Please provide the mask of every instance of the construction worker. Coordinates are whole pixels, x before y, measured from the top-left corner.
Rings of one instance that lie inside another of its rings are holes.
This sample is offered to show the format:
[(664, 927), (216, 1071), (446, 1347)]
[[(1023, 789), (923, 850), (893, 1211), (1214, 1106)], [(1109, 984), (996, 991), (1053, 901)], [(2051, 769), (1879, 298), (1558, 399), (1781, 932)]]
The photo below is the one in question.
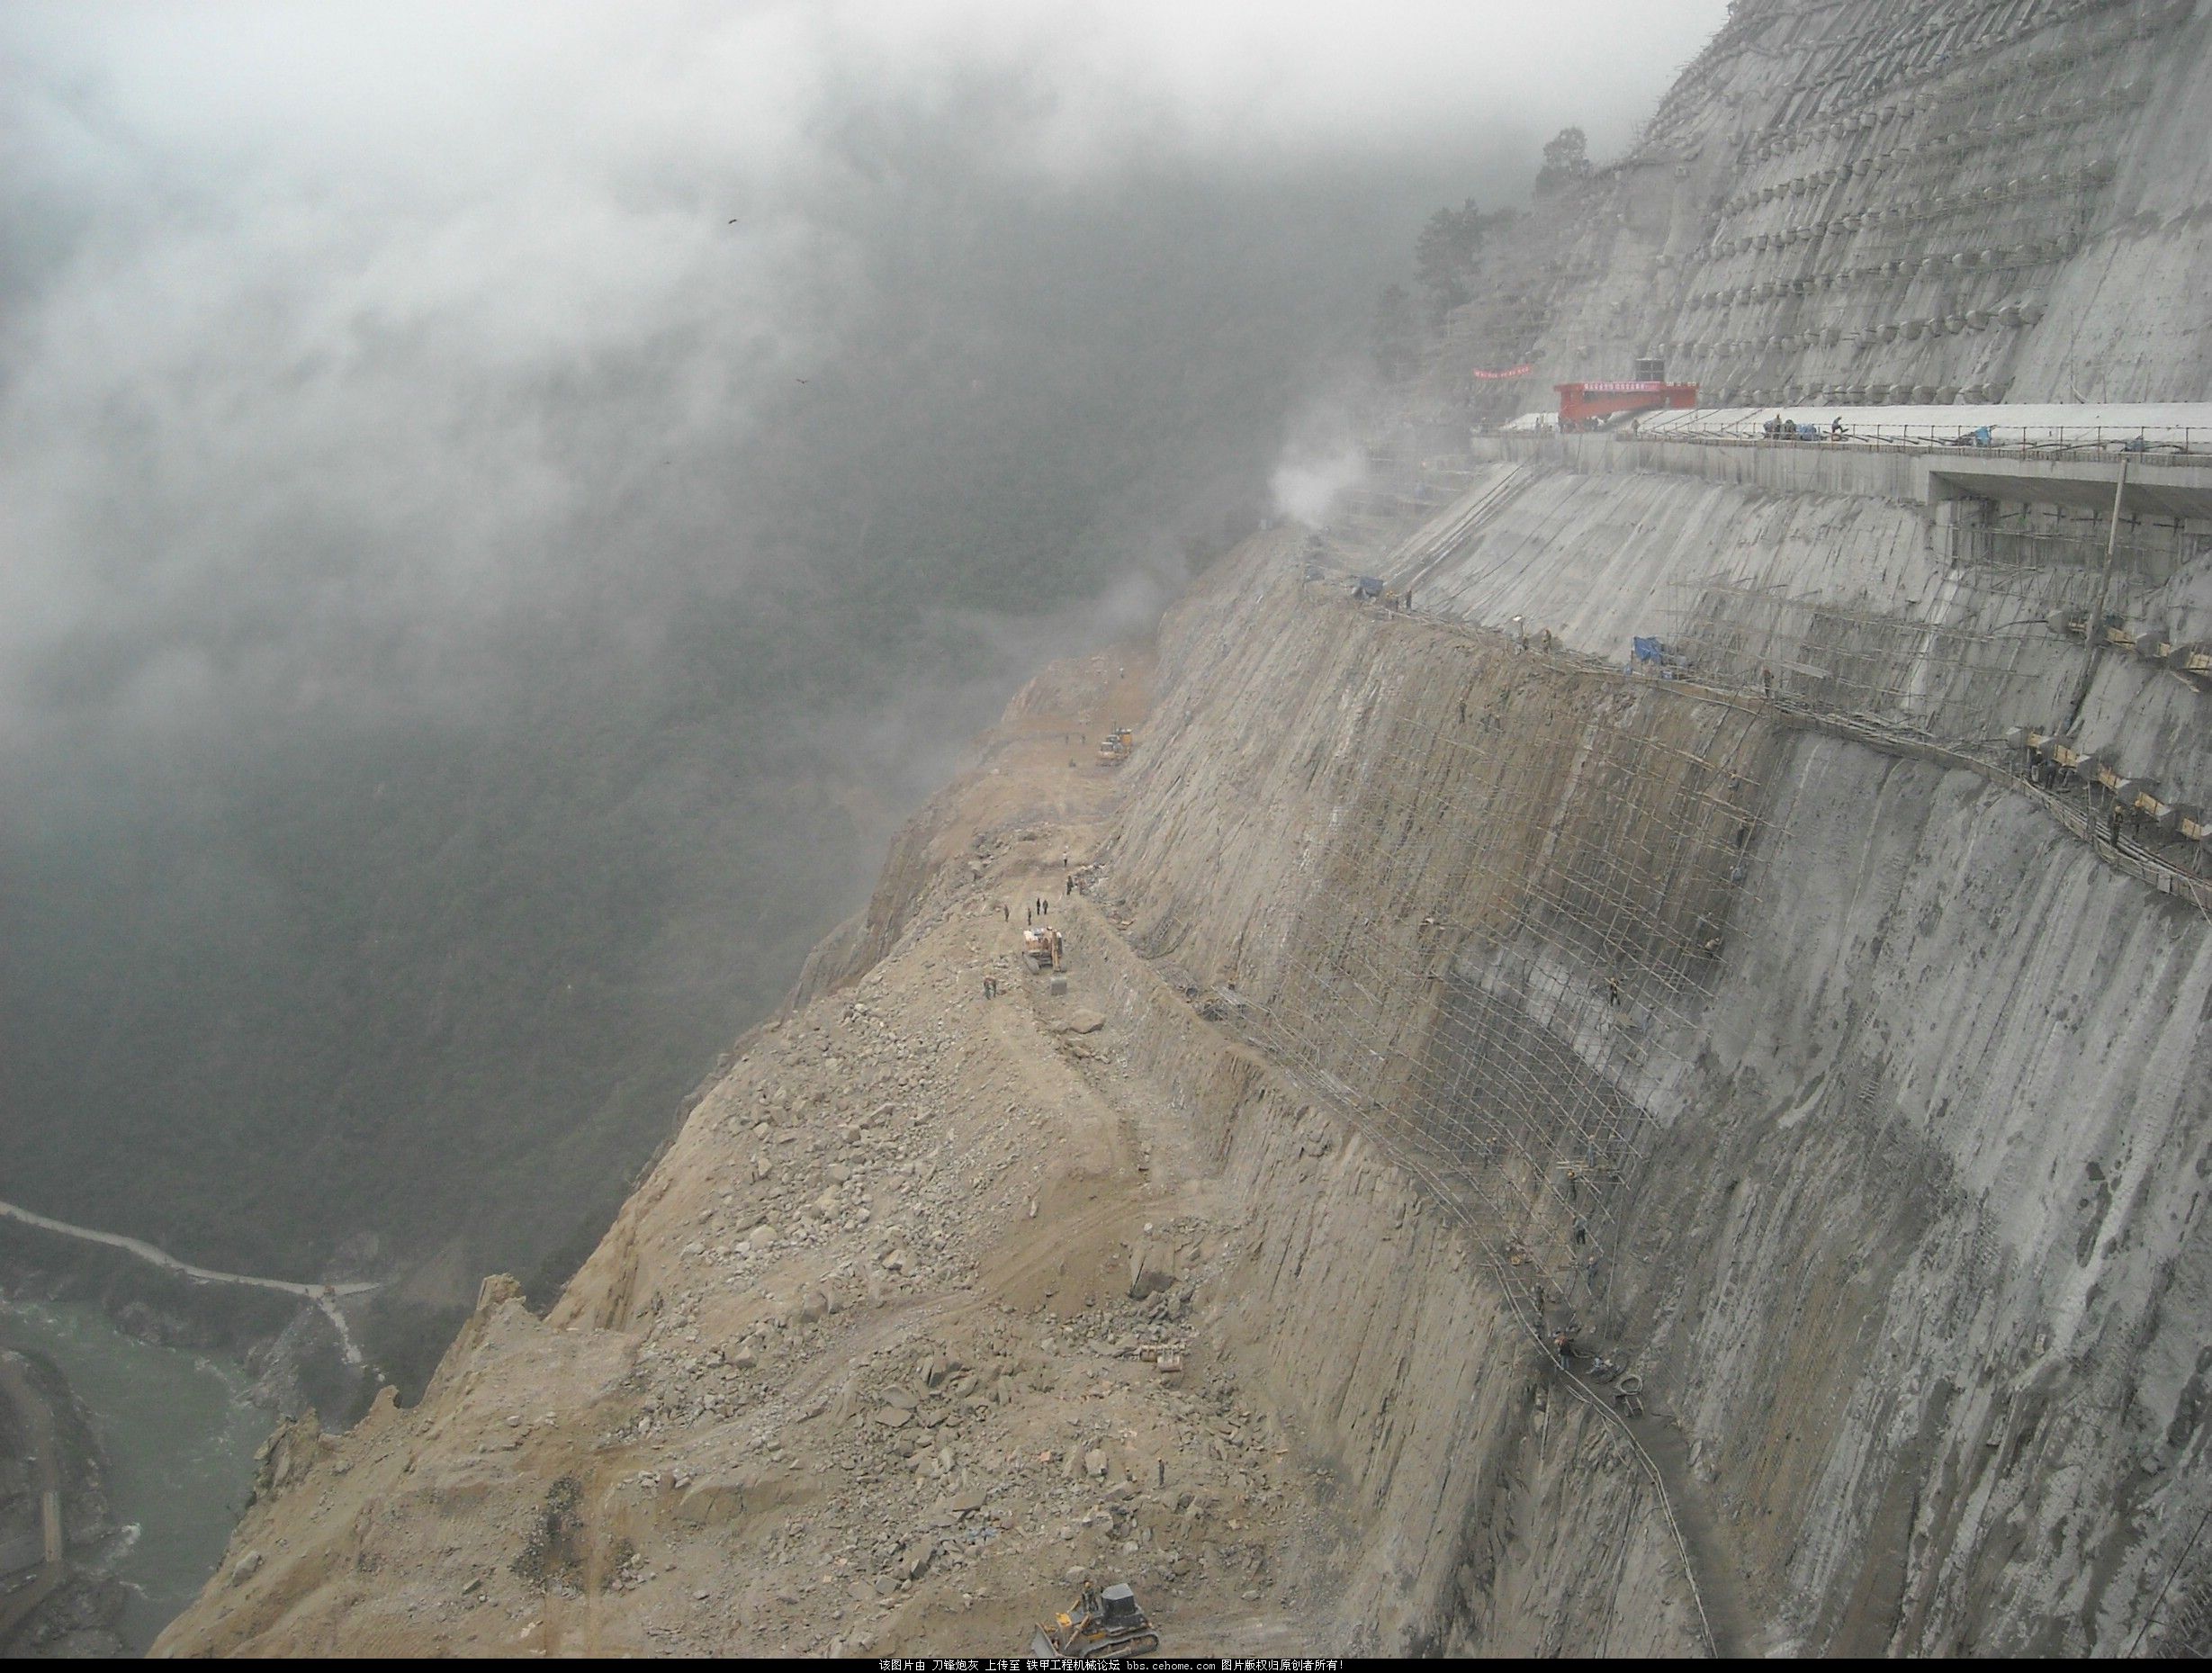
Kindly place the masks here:
[(1609, 974), (1606, 979), (1608, 1002), (1610, 1006), (1617, 1009), (1621, 1003), (1621, 987), (1616, 975)]

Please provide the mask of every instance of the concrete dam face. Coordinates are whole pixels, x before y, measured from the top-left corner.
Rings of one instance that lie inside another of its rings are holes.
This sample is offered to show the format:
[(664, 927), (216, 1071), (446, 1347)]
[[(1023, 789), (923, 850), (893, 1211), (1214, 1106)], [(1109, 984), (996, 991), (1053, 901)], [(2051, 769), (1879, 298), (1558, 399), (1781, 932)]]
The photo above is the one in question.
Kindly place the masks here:
[[(226, 1571), (164, 1641), (174, 1651), (499, 1648), (1009, 1654), (1082, 1583), (1129, 1579), (1168, 1653), (2141, 1653), (2212, 1642), (2212, 6), (2161, 0), (1741, 1), (1623, 161), (1553, 191), (1481, 256), (1482, 280), (1377, 441), (1369, 490), (1328, 528), (1267, 530), (1213, 566), (1145, 646), (1047, 670), (896, 846), (870, 908), (816, 951), (786, 1015), (734, 1047), (670, 1148), (547, 1319), (495, 1279), (418, 1409), (382, 1405), (350, 1435), (280, 1435)], [(1911, 409), (2164, 402), (2166, 427), (2055, 419), (2009, 444), (1941, 426), (1813, 442), (1659, 423), (1567, 435), (1502, 427), (1552, 382), (1616, 375), (1651, 354), (1718, 404)], [(1024, 965), (1015, 907), (1064, 932), (1065, 968)], [(1095, 739), (1128, 723), (1126, 758), (1093, 760)]]

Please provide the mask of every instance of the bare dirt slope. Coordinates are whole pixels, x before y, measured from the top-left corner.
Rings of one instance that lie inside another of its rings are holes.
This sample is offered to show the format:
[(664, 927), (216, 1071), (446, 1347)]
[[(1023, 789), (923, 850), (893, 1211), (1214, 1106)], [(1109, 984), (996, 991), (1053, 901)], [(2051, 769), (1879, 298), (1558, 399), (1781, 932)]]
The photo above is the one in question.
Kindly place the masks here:
[[(418, 1408), (382, 1404), (343, 1438), (301, 1425), (278, 1435), (225, 1568), (157, 1648), (166, 1652), (396, 1653), (607, 1651), (1010, 1653), (1085, 1579), (1130, 1579), (1173, 1648), (1276, 1652), (1313, 1641), (1332, 1533), (1311, 1459), (1274, 1413), (1265, 1381), (1210, 1330), (1234, 1219), (1173, 1109), (1127, 1063), (1090, 992), (1084, 948), (1097, 922), (1071, 895), (1117, 788), (1090, 742), (1106, 719), (1140, 720), (1147, 664), (1117, 656), (1060, 667), (1019, 698), (974, 769), (921, 823), (904, 929), (858, 985), (817, 998), (751, 1037), (548, 1319), (535, 1319), (497, 1278)], [(1072, 943), (1065, 995), (1018, 962), (1024, 915), (1041, 901)]]

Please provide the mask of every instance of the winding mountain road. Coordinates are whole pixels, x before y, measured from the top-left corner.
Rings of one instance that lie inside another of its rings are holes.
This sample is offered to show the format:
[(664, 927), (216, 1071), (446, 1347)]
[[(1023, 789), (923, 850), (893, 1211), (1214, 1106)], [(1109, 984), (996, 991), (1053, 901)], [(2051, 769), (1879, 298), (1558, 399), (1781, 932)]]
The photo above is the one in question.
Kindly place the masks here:
[(362, 1281), (319, 1284), (219, 1271), (187, 1263), (143, 1240), (70, 1224), (0, 1200), (0, 1217), (48, 1231), (118, 1248), (165, 1271), (194, 1282), (234, 1284), (293, 1294), (314, 1304), (329, 1318), (337, 1331), (348, 1363), (360, 1364), (361, 1355), (337, 1303), (341, 1300), (368, 1293), (381, 1288), (377, 1282)]

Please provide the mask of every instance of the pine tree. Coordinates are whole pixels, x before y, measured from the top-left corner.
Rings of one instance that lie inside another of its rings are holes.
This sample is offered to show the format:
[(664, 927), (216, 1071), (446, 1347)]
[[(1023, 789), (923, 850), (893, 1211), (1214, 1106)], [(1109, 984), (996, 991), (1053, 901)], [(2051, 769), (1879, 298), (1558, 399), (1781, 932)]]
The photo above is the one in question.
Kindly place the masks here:
[(1587, 177), (1591, 172), (1586, 134), (1578, 125), (1565, 128), (1542, 148), (1542, 161), (1533, 186), (1538, 196), (1552, 193)]

